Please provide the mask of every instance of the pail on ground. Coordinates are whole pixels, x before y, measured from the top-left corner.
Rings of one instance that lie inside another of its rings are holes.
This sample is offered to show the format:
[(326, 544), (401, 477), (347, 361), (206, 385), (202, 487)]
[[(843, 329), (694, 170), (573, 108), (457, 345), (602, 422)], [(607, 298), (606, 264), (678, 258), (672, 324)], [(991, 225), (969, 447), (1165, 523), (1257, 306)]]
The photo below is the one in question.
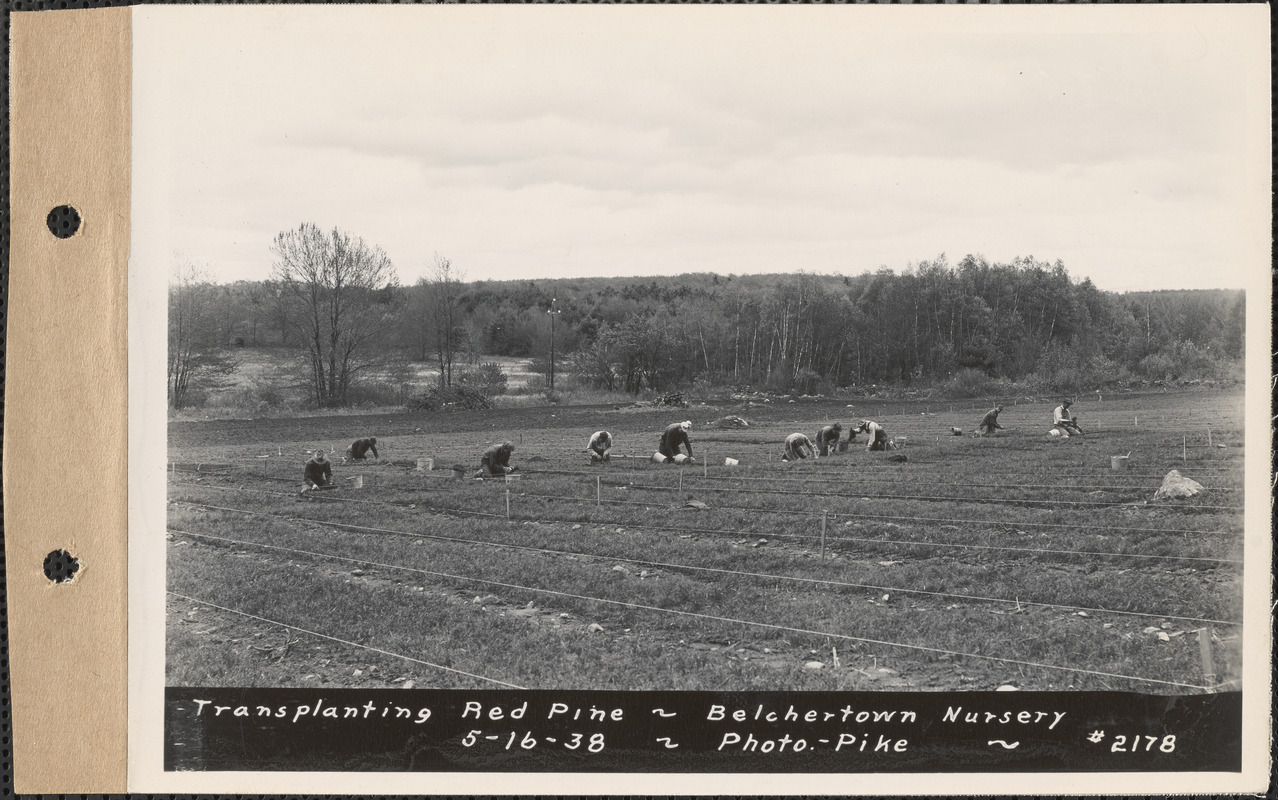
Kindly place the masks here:
[(1116, 455), (1111, 457), (1111, 466), (1113, 471), (1123, 471), (1128, 468), (1129, 456), (1124, 455), (1122, 456)]
[(739, 464), (739, 460), (733, 458), (727, 457), (724, 462), (724, 466), (734, 466)]
[(467, 475), (467, 470), (464, 468), (453, 467), (452, 472), (452, 478), (456, 480), (460, 480), (464, 479)]
[(893, 444), (895, 448), (900, 448), (904, 447), (908, 440), (908, 437), (904, 436), (896, 436), (893, 440)]
[(357, 489), (363, 487), (363, 475), (358, 475), (356, 476), (349, 477), (345, 479), (350, 482), (352, 487)]
[(681, 453), (676, 455), (673, 459), (674, 463), (682, 465), (690, 460), (689, 457)]
[(416, 462), (416, 471), (429, 471), (433, 470), (433, 458), (427, 457), (418, 458)]
[(505, 478), (506, 482), (517, 480), (522, 478), (522, 474), (518, 473), (506, 473)]
[(655, 463), (666, 463), (668, 459), (663, 454), (659, 452), (655, 452), (652, 457), (652, 461)]
[(840, 453), (846, 453), (850, 443), (846, 440), (837, 442), (836, 451)]

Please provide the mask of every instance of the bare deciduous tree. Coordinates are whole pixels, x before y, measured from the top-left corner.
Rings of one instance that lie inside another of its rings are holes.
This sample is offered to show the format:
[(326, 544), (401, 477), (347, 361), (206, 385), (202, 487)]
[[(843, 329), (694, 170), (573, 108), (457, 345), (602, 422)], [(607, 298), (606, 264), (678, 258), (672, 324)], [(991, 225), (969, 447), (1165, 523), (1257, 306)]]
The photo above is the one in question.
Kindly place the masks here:
[(449, 259), (436, 253), (429, 275), (421, 280), (427, 287), (428, 308), (433, 322), (435, 347), (441, 386), (452, 386), (454, 359), (462, 340), (461, 320), (462, 314), (458, 304), (464, 278), (463, 272), (454, 267)]
[(176, 260), (169, 289), (167, 381), (168, 399), (172, 408), (181, 409), (190, 403), (191, 390), (205, 384), (214, 383), (234, 372), (239, 364), (224, 354), (224, 342), (218, 337), (219, 321), (215, 312), (215, 295), (219, 288), (209, 282), (206, 274), (188, 262)]
[(271, 275), (288, 301), (288, 319), (306, 351), (310, 385), (316, 404), (326, 407), (346, 405), (350, 387), (384, 355), (377, 345), (393, 321), (398, 279), (392, 263), (381, 249), (337, 228), (325, 233), (312, 223), (278, 234), (271, 248), (276, 257)]

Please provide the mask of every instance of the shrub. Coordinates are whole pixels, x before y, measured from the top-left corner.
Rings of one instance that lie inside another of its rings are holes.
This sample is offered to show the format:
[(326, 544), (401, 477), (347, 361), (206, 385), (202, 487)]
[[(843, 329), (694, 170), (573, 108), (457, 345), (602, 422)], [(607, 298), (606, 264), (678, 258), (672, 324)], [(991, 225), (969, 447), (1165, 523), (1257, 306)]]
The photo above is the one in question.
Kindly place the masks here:
[(182, 396), (180, 408), (198, 409), (203, 408), (208, 404), (210, 397), (209, 392), (204, 387), (198, 386), (189, 386), (185, 391)]
[(481, 364), (476, 368), (463, 371), (455, 378), (455, 385), (474, 389), (482, 394), (488, 399), (506, 393), (508, 385), (508, 377), (497, 363), (490, 362)]
[(982, 370), (970, 368), (965, 368), (954, 374), (943, 386), (942, 390), (947, 396), (961, 398), (972, 398), (988, 396), (994, 393), (994, 380)]
[(475, 410), (488, 409), (492, 407), (488, 399), (480, 392), (467, 386), (454, 386), (450, 387), (431, 387), (423, 391), (409, 396), (405, 404), (406, 411), (436, 411), (448, 408)]
[(402, 384), (389, 381), (382, 381), (366, 380), (351, 386), (347, 391), (347, 404), (355, 406), (389, 406), (402, 405), (407, 401), (409, 394), (408, 388)]
[(833, 382), (829, 379), (820, 375), (810, 368), (802, 368), (796, 374), (789, 388), (793, 392), (806, 395), (814, 395), (819, 394), (824, 395), (831, 394), (834, 388)]

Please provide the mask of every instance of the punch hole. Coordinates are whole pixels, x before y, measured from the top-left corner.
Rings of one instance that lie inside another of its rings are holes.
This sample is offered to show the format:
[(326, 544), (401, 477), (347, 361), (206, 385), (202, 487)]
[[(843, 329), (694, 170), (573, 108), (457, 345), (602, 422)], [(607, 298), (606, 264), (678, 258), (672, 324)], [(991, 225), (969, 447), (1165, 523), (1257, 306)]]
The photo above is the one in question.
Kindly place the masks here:
[(66, 551), (59, 549), (51, 552), (44, 558), (44, 573), (49, 580), (55, 583), (65, 583), (70, 582), (80, 567), (79, 560)]
[(47, 226), (54, 236), (64, 239), (76, 235), (81, 225), (81, 216), (75, 208), (69, 205), (62, 205), (51, 210), (46, 219)]

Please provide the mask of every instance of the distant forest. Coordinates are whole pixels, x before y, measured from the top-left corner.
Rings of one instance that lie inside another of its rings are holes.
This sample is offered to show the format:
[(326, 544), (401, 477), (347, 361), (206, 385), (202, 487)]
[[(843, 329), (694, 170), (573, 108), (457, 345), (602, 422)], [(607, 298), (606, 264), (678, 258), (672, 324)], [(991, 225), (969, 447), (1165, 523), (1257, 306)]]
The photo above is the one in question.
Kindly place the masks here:
[[(548, 373), (554, 328), (555, 369), (565, 385), (637, 394), (703, 386), (814, 394), (879, 385), (945, 388), (959, 396), (993, 394), (1019, 383), (1045, 390), (1087, 390), (1149, 382), (1242, 380), (1245, 297), (1241, 290), (1174, 290), (1116, 294), (1070, 278), (1063, 265), (1022, 258), (1000, 265), (969, 255), (953, 266), (942, 256), (895, 273), (887, 268), (854, 276), (799, 274), (743, 275), (687, 274), (674, 277), (483, 281), (461, 281), (449, 261), (438, 257), (432, 274), (411, 286), (399, 286), (388, 263), (378, 262), (376, 280), (363, 285), (353, 279), (277, 269), (269, 281), (211, 285), (190, 270), (170, 288), (170, 397), (173, 393), (173, 350), (183, 345), (172, 329), (185, 316), (190, 350), (214, 366), (192, 377), (227, 369), (238, 346), (293, 348), (309, 355), (313, 401), (322, 405), (343, 405), (359, 380), (385, 374), (386, 363), (429, 362), (444, 386), (464, 379), (487, 356), (527, 357)], [(325, 241), (326, 234), (303, 228), (298, 231)], [(290, 243), (277, 241), (277, 255)], [(317, 244), (296, 250), (310, 254)]]

